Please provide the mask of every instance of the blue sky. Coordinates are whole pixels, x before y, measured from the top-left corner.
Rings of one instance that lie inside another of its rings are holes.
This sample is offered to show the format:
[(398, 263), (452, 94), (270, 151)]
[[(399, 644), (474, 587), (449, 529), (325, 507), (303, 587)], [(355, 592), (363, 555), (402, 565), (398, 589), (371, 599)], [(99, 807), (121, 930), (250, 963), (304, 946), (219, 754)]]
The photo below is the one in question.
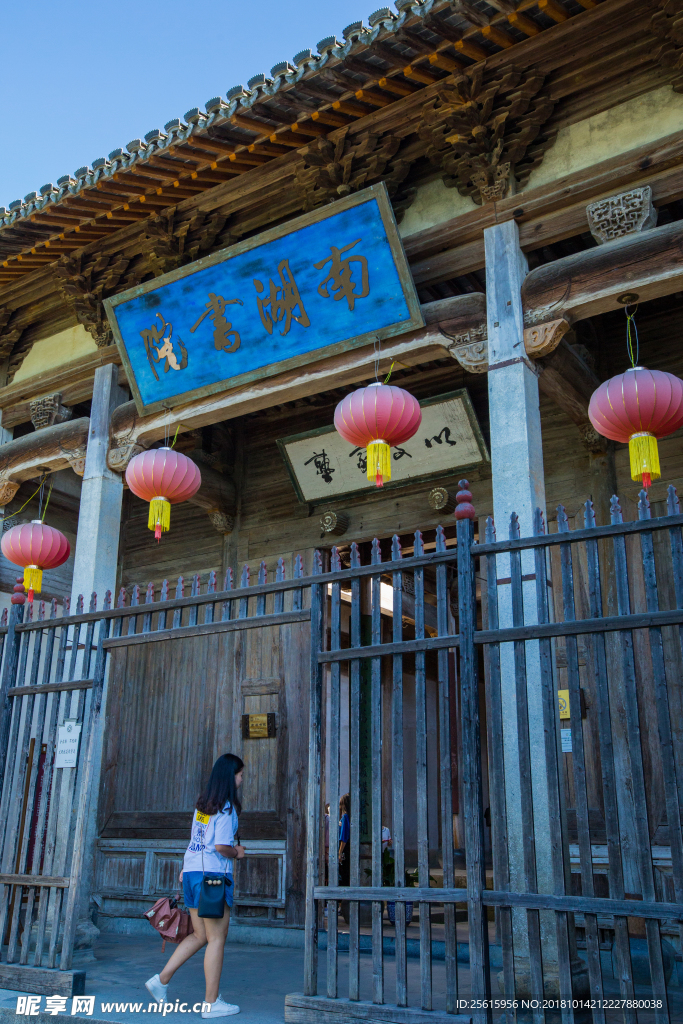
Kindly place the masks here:
[(221, 4), (197, 0), (89, 0), (55, 4), (53, 0), (1, 0), (2, 59), (0, 73), (0, 205), (5, 205), (125, 144), (208, 100), (260, 72), (269, 73), (270, 67), (309, 46), (314, 51), (318, 40), (334, 33), (341, 41), (343, 28), (354, 21), (364, 19), (379, 5), (371, 0), (298, 0), (227, 0)]

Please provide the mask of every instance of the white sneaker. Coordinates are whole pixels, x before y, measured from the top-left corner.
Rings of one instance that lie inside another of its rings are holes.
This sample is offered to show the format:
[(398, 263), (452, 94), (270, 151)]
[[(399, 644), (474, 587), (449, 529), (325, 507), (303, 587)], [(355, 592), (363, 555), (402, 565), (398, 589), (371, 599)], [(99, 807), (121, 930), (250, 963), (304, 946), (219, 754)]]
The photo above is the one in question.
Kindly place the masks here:
[(166, 1002), (166, 997), (168, 986), (161, 983), (159, 974), (156, 974), (145, 983), (145, 986), (147, 990), (154, 999), (160, 1003)]
[(206, 1018), (219, 1017), (236, 1014), (240, 1012), (240, 1007), (234, 1004), (230, 1004), (223, 1001), (219, 994), (217, 1001), (211, 1004), (209, 1011), (202, 1011), (202, 1018)]

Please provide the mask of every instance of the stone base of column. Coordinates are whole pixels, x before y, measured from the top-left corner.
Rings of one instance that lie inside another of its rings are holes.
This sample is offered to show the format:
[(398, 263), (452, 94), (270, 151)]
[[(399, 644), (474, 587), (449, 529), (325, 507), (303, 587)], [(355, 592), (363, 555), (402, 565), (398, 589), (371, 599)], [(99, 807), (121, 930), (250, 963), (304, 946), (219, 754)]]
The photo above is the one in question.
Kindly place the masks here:
[[(558, 967), (556, 963), (543, 965), (544, 984), (544, 993), (540, 994), (532, 991), (529, 957), (515, 957), (514, 963), (515, 969), (515, 998), (520, 999), (537, 999), (541, 997), (548, 999), (560, 999), (560, 983)], [(572, 987), (573, 997), (577, 999), (589, 997), (590, 991), (587, 965), (578, 958), (571, 963)], [(504, 975), (502, 971), (496, 975), (500, 993), (504, 994)]]

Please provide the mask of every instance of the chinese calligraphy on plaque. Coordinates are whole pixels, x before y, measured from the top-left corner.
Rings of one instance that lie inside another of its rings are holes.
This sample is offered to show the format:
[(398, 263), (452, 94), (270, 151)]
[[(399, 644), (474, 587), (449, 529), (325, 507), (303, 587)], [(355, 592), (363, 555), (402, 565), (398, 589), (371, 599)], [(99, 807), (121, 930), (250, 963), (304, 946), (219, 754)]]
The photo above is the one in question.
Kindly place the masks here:
[(400, 242), (385, 187), (379, 184), (260, 236), (106, 300), (105, 305), (140, 413), (147, 413), (281, 371), (297, 365), (422, 326), (419, 303)]
[[(391, 449), (392, 472), (391, 487), (425, 477), (455, 473), (488, 460), (489, 456), (467, 391), (465, 389), (422, 402), (422, 422), (418, 433), (406, 443)], [(317, 502), (375, 488), (366, 478), (366, 449), (349, 445), (331, 426), (278, 440), (278, 445), (285, 461), (300, 501)]]

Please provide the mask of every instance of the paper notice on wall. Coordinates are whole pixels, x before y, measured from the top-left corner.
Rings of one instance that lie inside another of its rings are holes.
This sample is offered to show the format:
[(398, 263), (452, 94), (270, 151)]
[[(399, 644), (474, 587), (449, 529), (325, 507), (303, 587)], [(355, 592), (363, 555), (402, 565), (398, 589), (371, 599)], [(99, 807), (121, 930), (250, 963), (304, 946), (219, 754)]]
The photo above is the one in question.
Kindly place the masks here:
[(560, 729), (561, 735), (561, 752), (568, 753), (572, 752), (572, 740), (571, 729), (567, 728)]
[(74, 768), (77, 764), (80, 737), (82, 726), (76, 722), (67, 720), (58, 730), (58, 736), (55, 768)]

